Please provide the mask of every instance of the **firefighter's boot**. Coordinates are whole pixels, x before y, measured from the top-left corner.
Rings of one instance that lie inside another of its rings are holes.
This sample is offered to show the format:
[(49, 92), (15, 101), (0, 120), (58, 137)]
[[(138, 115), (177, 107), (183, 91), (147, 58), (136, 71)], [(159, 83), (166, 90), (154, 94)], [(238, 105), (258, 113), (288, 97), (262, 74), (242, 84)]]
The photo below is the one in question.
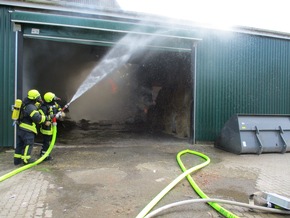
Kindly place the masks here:
[(14, 164), (15, 166), (21, 164), (22, 162), (22, 155), (20, 154), (14, 154)]
[[(49, 161), (53, 159), (49, 154), (44, 160), (45, 161)], [(41, 158), (46, 152), (47, 151), (41, 150), (40, 155)]]

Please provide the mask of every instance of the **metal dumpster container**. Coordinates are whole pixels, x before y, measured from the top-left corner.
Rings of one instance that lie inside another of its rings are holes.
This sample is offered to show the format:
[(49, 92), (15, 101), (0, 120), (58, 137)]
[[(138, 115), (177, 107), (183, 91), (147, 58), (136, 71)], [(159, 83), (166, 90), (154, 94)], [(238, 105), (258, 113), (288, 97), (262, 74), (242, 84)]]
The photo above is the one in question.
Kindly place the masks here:
[(290, 151), (290, 115), (258, 115), (236, 114), (229, 119), (225, 124), (221, 131), (221, 133), (215, 142), (214, 146), (223, 150), (237, 154), (248, 154), (252, 153), (256, 154), (267, 153), (284, 153)]

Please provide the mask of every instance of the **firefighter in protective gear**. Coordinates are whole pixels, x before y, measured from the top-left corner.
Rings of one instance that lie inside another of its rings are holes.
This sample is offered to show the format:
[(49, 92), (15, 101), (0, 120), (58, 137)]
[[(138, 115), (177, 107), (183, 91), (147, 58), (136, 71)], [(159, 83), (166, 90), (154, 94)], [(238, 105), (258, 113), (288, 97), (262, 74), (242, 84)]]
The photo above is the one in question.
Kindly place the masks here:
[[(44, 96), (44, 101), (40, 108), (40, 113), (45, 116), (56, 117), (57, 119), (61, 119), (66, 116), (65, 115), (61, 108), (56, 101), (61, 100), (55, 94), (51, 92), (47, 92)], [(52, 124), (50, 121), (46, 121), (41, 125), (40, 130), (43, 136), (43, 143), (42, 148), (40, 154), (41, 157), (45, 154), (49, 147), (50, 143), (52, 139), (53, 130), (52, 129)], [(45, 160), (52, 160), (52, 159), (51, 155), (47, 156)]]
[(14, 164), (17, 165), (22, 162), (26, 164), (34, 162), (34, 161), (31, 157), (31, 153), (33, 148), (35, 136), (37, 133), (37, 129), (36, 124), (40, 124), (45, 122), (47, 118), (39, 113), (37, 105), (42, 102), (40, 93), (37, 90), (33, 89), (28, 91), (27, 97), (23, 101), (22, 105), (19, 119), (17, 123), (17, 142), (14, 157)]

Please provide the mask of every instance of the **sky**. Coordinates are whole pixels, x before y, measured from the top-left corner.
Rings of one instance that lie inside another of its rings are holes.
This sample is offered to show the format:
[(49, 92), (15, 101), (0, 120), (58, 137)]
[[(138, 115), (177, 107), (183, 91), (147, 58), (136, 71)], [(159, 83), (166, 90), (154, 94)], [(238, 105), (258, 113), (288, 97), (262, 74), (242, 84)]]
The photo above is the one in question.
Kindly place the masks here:
[(290, 4), (290, 0), (218, 0), (175, 0), (177, 1), (169, 0), (118, 0), (119, 3), (123, 10), (132, 11), (164, 16), (179, 19), (183, 19), (197, 23), (210, 25), (215, 28), (226, 29), (236, 26), (241, 26), (250, 27), (287, 33), (290, 33), (290, 13), (289, 9)]

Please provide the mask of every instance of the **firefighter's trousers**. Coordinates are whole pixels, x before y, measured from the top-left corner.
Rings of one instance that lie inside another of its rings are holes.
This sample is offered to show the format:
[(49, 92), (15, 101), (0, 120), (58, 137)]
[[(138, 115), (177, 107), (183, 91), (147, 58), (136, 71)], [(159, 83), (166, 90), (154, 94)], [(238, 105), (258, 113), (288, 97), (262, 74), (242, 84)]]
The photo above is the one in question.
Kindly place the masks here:
[(35, 137), (35, 133), (18, 128), (17, 131), (17, 142), (14, 157), (14, 164), (17, 165), (21, 163), (22, 161), (25, 165), (26, 164), (33, 162), (31, 158), (31, 155), (34, 143)]

